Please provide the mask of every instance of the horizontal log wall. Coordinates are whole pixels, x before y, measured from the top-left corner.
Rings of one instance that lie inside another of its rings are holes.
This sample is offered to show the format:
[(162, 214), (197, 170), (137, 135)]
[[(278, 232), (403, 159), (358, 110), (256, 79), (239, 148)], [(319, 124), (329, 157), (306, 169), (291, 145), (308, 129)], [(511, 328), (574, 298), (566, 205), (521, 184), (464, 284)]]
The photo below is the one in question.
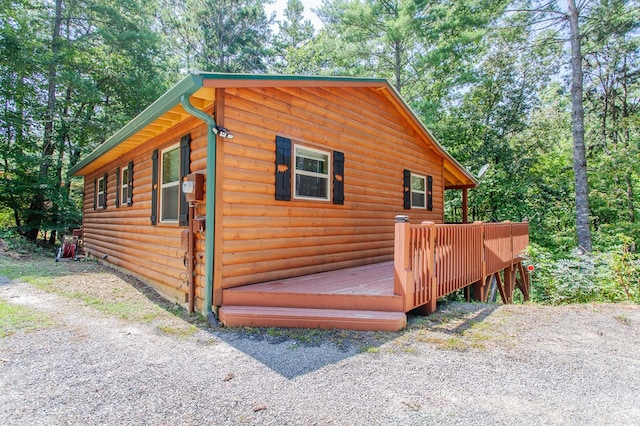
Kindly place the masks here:
[[(191, 132), (191, 157), (192, 171), (204, 172), (207, 163), (201, 159), (206, 157), (206, 129), (199, 120), (191, 119), (181, 125), (154, 139), (125, 156), (90, 175), (85, 177), (83, 226), (85, 250), (92, 256), (99, 258), (127, 271), (152, 284), (169, 299), (181, 303), (186, 302), (188, 291), (186, 283), (187, 270), (183, 260), (180, 235), (186, 227), (181, 227), (176, 224), (159, 224), (152, 226), (150, 220), (151, 211), (152, 167), (151, 155), (154, 149), (161, 149), (179, 143), (182, 136)], [(116, 168), (126, 168), (129, 161), (133, 161), (133, 204), (129, 206), (121, 203), (119, 208), (115, 206), (116, 190)], [(107, 172), (107, 209), (93, 209), (94, 191), (94, 179), (102, 177)], [(204, 258), (197, 255), (196, 272), (204, 276)], [(202, 255), (204, 251), (204, 238), (197, 235), (196, 247)], [(196, 276), (196, 285), (203, 286), (203, 280), (201, 276)], [(204, 205), (198, 207), (197, 215), (204, 215)], [(196, 296), (202, 301), (202, 290), (198, 289)]]
[[(443, 222), (443, 161), (413, 129), (379, 91), (362, 88), (256, 88), (252, 89), (226, 89), (224, 100), (224, 125), (234, 133), (234, 139), (220, 140), (223, 183), (219, 183), (223, 212), (222, 251), (218, 256), (222, 273), (215, 277), (217, 288), (226, 288), (311, 273), (384, 261), (393, 260), (394, 216), (410, 212), (403, 209), (403, 170), (408, 169), (417, 174), (433, 176), (433, 210), (411, 209), (410, 214), (413, 221)], [(335, 205), (328, 201), (275, 201), (275, 135), (291, 138), (292, 143), (331, 152), (335, 150), (345, 153), (344, 180), (344, 205)]]

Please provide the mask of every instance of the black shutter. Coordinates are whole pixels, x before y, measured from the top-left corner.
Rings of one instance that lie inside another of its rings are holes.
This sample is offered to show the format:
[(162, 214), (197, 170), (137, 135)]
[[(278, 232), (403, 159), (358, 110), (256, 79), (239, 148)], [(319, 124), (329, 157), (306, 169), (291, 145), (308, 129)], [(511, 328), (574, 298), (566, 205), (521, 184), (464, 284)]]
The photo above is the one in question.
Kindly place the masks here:
[(189, 174), (190, 170), (190, 145), (191, 137), (189, 133), (181, 138), (180, 147), (180, 171), (179, 192), (180, 196), (179, 209), (179, 226), (188, 226), (188, 204), (186, 200), (186, 197), (182, 190), (182, 186), (183, 178)]
[(93, 209), (96, 210), (97, 208), (97, 195), (98, 189), (97, 182), (97, 178), (95, 178), (94, 181), (94, 190), (93, 205)]
[(152, 226), (157, 224), (157, 215), (158, 187), (158, 151), (157, 149), (153, 151), (152, 158), (152, 183), (151, 206), (151, 216), (150, 218)]
[(333, 151), (333, 203), (335, 204), (344, 205), (344, 152)]
[(275, 199), (287, 201), (291, 200), (291, 140), (287, 138), (276, 136), (276, 150), (275, 187)]
[(116, 191), (115, 196), (116, 194), (115, 201), (115, 205), (117, 209), (120, 205), (121, 182), (121, 180), (120, 167), (116, 168)]
[(434, 210), (433, 209), (433, 199), (432, 195), (433, 181), (433, 177), (431, 176), (427, 176), (427, 209), (430, 211)]
[(411, 173), (409, 170), (405, 169), (403, 173), (404, 173), (404, 183), (403, 187), (404, 203), (404, 209), (411, 209)]
[(107, 208), (107, 197), (108, 193), (107, 188), (108, 188), (107, 183), (108, 173), (105, 173), (103, 177), (104, 181), (104, 196), (102, 208), (105, 209)]
[(133, 203), (133, 161), (128, 162), (128, 186), (127, 193), (128, 197), (127, 200), (122, 200), (123, 203), (126, 202), (127, 206), (131, 206)]

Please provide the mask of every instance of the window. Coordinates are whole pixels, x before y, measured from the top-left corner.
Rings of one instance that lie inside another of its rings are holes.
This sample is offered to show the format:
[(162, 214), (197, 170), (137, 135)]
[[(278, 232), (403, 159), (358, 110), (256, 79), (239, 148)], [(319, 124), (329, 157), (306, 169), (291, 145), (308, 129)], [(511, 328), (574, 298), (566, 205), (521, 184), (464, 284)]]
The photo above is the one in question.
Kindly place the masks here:
[(414, 174), (411, 174), (411, 208), (426, 208), (426, 177)]
[(306, 147), (295, 146), (295, 155), (294, 170), (295, 174), (294, 183), (294, 197), (300, 199), (312, 199), (329, 200), (330, 153)]
[(175, 222), (178, 220), (179, 202), (179, 197), (180, 193), (179, 189), (180, 163), (180, 150), (178, 144), (163, 151), (161, 159), (161, 170), (160, 174), (161, 178), (160, 205), (161, 216), (160, 219), (161, 222)]
[(125, 205), (130, 205), (131, 197), (129, 193), (129, 183), (130, 175), (129, 168), (122, 168), (121, 174), (121, 178), (120, 182), (121, 188), (120, 187), (121, 195), (121, 203)]
[(105, 208), (106, 206), (106, 187), (105, 189), (106, 179), (103, 177), (98, 179), (97, 186), (97, 206), (100, 207)]

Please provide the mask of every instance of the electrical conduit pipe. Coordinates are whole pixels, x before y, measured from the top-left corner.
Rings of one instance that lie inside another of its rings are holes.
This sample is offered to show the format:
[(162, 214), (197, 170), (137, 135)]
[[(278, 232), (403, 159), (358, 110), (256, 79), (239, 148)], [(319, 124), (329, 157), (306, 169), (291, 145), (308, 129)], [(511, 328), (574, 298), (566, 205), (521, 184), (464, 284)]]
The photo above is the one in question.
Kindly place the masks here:
[(203, 314), (206, 318), (208, 324), (212, 327), (218, 326), (218, 321), (212, 310), (213, 298), (213, 269), (214, 247), (215, 189), (216, 159), (216, 136), (213, 130), (217, 125), (213, 117), (208, 115), (203, 111), (192, 106), (189, 99), (190, 95), (185, 92), (181, 97), (181, 104), (185, 110), (191, 115), (204, 121), (207, 127), (207, 142), (206, 193), (205, 200), (206, 204), (205, 209), (205, 284)]

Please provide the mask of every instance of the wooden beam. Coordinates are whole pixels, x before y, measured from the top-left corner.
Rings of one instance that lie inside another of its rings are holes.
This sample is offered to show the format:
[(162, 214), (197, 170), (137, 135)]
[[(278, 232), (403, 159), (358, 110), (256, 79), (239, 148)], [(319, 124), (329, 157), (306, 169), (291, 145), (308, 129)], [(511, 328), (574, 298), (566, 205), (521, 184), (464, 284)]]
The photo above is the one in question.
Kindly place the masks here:
[(468, 188), (463, 188), (462, 191), (462, 223), (469, 223), (468, 220)]

